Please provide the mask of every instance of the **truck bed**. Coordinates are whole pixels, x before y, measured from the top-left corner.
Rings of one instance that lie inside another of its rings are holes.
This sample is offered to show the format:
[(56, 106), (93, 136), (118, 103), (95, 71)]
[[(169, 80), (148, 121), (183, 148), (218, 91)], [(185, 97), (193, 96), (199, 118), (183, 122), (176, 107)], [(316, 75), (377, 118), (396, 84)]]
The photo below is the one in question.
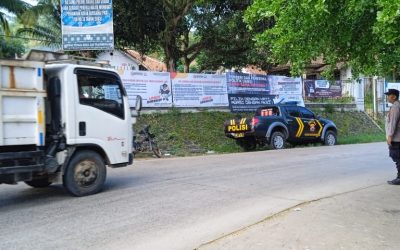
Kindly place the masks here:
[(44, 99), (46, 95), (43, 84), (43, 73), (44, 63), (32, 61), (6, 60), (0, 60), (0, 146), (29, 145), (35, 145), (40, 146), (44, 145), (45, 129), (45, 123), (44, 110), (45, 106)]

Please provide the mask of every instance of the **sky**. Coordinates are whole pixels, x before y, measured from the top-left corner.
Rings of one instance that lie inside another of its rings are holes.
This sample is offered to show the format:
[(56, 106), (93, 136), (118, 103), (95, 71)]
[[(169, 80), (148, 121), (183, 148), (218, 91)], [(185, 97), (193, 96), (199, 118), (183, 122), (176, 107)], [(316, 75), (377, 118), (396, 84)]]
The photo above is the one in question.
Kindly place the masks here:
[(32, 5), (36, 5), (37, 4), (37, 0), (22, 0)]

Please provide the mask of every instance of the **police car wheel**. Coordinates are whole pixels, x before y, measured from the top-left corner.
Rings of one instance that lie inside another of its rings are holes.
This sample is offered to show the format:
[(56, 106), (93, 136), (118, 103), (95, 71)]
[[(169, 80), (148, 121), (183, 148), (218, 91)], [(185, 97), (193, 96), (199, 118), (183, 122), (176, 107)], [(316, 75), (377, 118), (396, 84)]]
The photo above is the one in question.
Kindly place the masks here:
[(331, 146), (332, 146), (336, 145), (337, 141), (337, 137), (335, 132), (333, 131), (327, 131), (327, 132), (324, 139), (324, 145)]
[(272, 134), (270, 142), (270, 147), (273, 149), (284, 149), (285, 147), (286, 140), (284, 134), (278, 131)]

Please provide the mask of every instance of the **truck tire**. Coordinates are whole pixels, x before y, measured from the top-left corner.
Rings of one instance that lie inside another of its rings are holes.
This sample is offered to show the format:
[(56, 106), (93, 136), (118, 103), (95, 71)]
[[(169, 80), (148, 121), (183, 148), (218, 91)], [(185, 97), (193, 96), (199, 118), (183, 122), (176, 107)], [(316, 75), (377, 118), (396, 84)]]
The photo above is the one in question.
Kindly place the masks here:
[(276, 131), (277, 132), (273, 132), (273, 133), (270, 140), (270, 147), (273, 149), (284, 149), (285, 147), (286, 140), (285, 136), (282, 132)]
[(331, 130), (328, 130), (325, 135), (324, 140), (324, 145), (331, 146), (333, 146), (337, 144), (337, 137), (335, 132)]
[(49, 186), (53, 183), (51, 181), (50, 183), (47, 176), (43, 178), (34, 179), (30, 181), (25, 181), (26, 184), (34, 188), (44, 188)]
[(66, 190), (71, 194), (78, 197), (83, 196), (90, 195), (100, 192), (104, 184), (106, 177), (106, 167), (104, 162), (101, 156), (97, 153), (93, 151), (86, 151), (80, 151), (75, 154), (69, 163), (64, 173), (63, 178), (63, 184)]

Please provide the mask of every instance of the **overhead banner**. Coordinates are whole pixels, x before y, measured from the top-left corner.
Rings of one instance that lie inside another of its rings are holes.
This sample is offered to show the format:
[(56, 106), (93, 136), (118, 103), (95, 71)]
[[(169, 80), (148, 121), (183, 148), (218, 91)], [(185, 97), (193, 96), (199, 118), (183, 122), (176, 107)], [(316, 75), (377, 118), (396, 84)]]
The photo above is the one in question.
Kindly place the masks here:
[(224, 107), (228, 106), (226, 79), (224, 75), (210, 74), (198, 74), (176, 73), (171, 73), (171, 77), (173, 94), (173, 102), (175, 107)]
[(166, 72), (132, 71), (134, 70), (118, 70), (120, 75), (128, 96), (130, 106), (133, 107), (135, 106), (136, 96), (139, 95), (143, 98), (143, 107), (172, 107), (172, 96), (170, 78), (170, 73)]
[(112, 50), (114, 47), (113, 24), (113, 17), (112, 0), (61, 0), (61, 13), (62, 35), (63, 50)]
[(342, 81), (337, 81), (317, 80), (304, 80), (304, 86), (305, 96), (309, 98), (322, 98), (326, 97), (330, 98), (337, 97), (341, 97), (342, 95)]

